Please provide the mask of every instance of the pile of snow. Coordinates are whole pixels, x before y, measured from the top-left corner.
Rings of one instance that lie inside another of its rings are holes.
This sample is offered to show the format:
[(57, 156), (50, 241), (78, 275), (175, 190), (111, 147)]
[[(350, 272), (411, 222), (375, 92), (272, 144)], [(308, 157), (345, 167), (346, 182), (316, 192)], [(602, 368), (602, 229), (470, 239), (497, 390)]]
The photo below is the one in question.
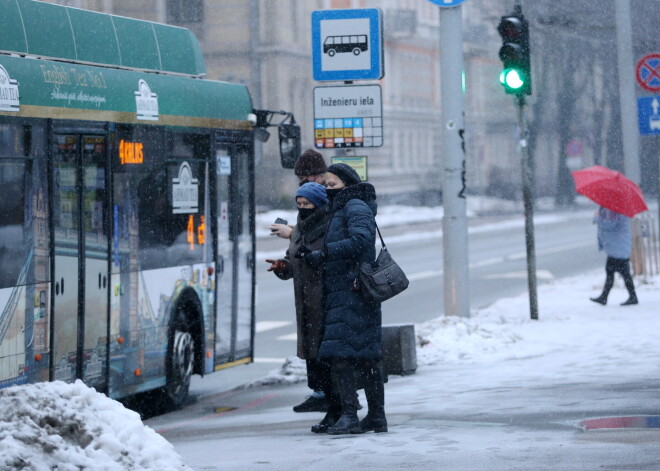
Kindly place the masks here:
[(257, 386), (279, 384), (292, 384), (308, 380), (307, 379), (306, 368), (306, 362), (296, 356), (292, 356), (285, 359), (284, 363), (278, 368), (271, 371), (264, 377), (256, 381), (242, 386), (243, 388), (247, 388)]
[(189, 470), (171, 444), (152, 429), (143, 424), (138, 414), (78, 381), (70, 385), (60, 381), (12, 387), (0, 391), (0, 470), (40, 470), (76, 471), (84, 469), (110, 471), (176, 471)]
[(618, 275), (606, 307), (592, 302), (588, 298), (600, 295), (605, 276), (604, 269), (541, 285), (538, 289), (538, 320), (531, 320), (528, 294), (498, 300), (490, 306), (472, 313), (471, 318), (441, 317), (415, 327), (418, 340), (417, 357), (419, 365), (470, 363), (485, 364), (517, 359), (548, 357), (558, 353), (565, 353), (573, 358), (575, 364), (586, 369), (605, 370), (613, 363), (632, 358), (643, 358), (657, 348), (657, 334), (654, 328), (657, 324), (660, 301), (660, 276), (648, 277), (645, 281), (637, 277), (635, 284), (640, 304), (632, 306), (620, 306), (629, 296)]

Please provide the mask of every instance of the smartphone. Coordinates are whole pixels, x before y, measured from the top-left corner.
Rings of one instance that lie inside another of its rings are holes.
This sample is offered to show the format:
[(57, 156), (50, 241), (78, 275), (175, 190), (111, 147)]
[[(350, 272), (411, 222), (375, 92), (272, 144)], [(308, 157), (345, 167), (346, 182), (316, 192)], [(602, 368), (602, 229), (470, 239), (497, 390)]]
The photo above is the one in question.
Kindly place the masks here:
[[(283, 219), (278, 217), (274, 222), (274, 224), (287, 224), (287, 221)], [(275, 230), (271, 230), (271, 232), (275, 232)]]

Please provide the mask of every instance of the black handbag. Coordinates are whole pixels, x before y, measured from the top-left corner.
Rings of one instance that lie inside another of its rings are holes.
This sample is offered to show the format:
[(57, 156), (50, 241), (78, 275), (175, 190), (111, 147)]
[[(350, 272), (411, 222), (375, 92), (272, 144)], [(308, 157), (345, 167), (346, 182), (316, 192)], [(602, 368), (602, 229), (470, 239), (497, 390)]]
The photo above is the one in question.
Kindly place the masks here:
[(387, 249), (377, 224), (376, 227), (382, 246), (379, 254), (374, 263), (362, 263), (359, 270), (360, 291), (368, 302), (380, 303), (393, 297), (405, 290), (409, 286), (409, 281), (401, 268), (394, 260)]

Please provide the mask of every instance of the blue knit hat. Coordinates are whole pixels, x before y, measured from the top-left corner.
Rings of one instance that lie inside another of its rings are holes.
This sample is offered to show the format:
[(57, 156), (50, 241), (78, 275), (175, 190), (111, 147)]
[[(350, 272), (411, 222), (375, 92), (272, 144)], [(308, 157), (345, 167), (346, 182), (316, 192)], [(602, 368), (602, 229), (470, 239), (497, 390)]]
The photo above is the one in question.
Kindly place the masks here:
[(318, 208), (323, 206), (327, 204), (328, 200), (326, 193), (326, 189), (324, 186), (314, 182), (308, 182), (299, 187), (296, 193), (296, 197), (305, 197)]

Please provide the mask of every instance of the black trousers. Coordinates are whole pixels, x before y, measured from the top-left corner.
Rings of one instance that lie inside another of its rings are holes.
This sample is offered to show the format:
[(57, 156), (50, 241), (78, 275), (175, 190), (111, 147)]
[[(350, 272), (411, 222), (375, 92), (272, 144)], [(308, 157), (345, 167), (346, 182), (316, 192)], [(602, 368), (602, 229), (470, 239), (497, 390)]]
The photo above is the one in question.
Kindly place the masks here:
[(330, 399), (331, 405), (341, 403), (342, 412), (356, 412), (358, 404), (357, 397), (357, 390), (364, 388), (369, 410), (382, 410), (384, 406), (384, 380), (382, 362), (374, 360), (352, 359), (333, 359), (332, 363), (333, 387), (326, 393)]
[(614, 274), (619, 271), (624, 281), (627, 290), (630, 296), (635, 295), (635, 290), (632, 276), (631, 276), (629, 264), (629, 259), (621, 259), (610, 257), (608, 256), (605, 269), (606, 271), (606, 279), (603, 294), (607, 295), (613, 286), (614, 280)]
[(306, 359), (307, 373), (307, 377), (308, 387), (314, 391), (327, 391), (332, 385), (331, 366), (329, 362), (317, 360), (318, 359)]

